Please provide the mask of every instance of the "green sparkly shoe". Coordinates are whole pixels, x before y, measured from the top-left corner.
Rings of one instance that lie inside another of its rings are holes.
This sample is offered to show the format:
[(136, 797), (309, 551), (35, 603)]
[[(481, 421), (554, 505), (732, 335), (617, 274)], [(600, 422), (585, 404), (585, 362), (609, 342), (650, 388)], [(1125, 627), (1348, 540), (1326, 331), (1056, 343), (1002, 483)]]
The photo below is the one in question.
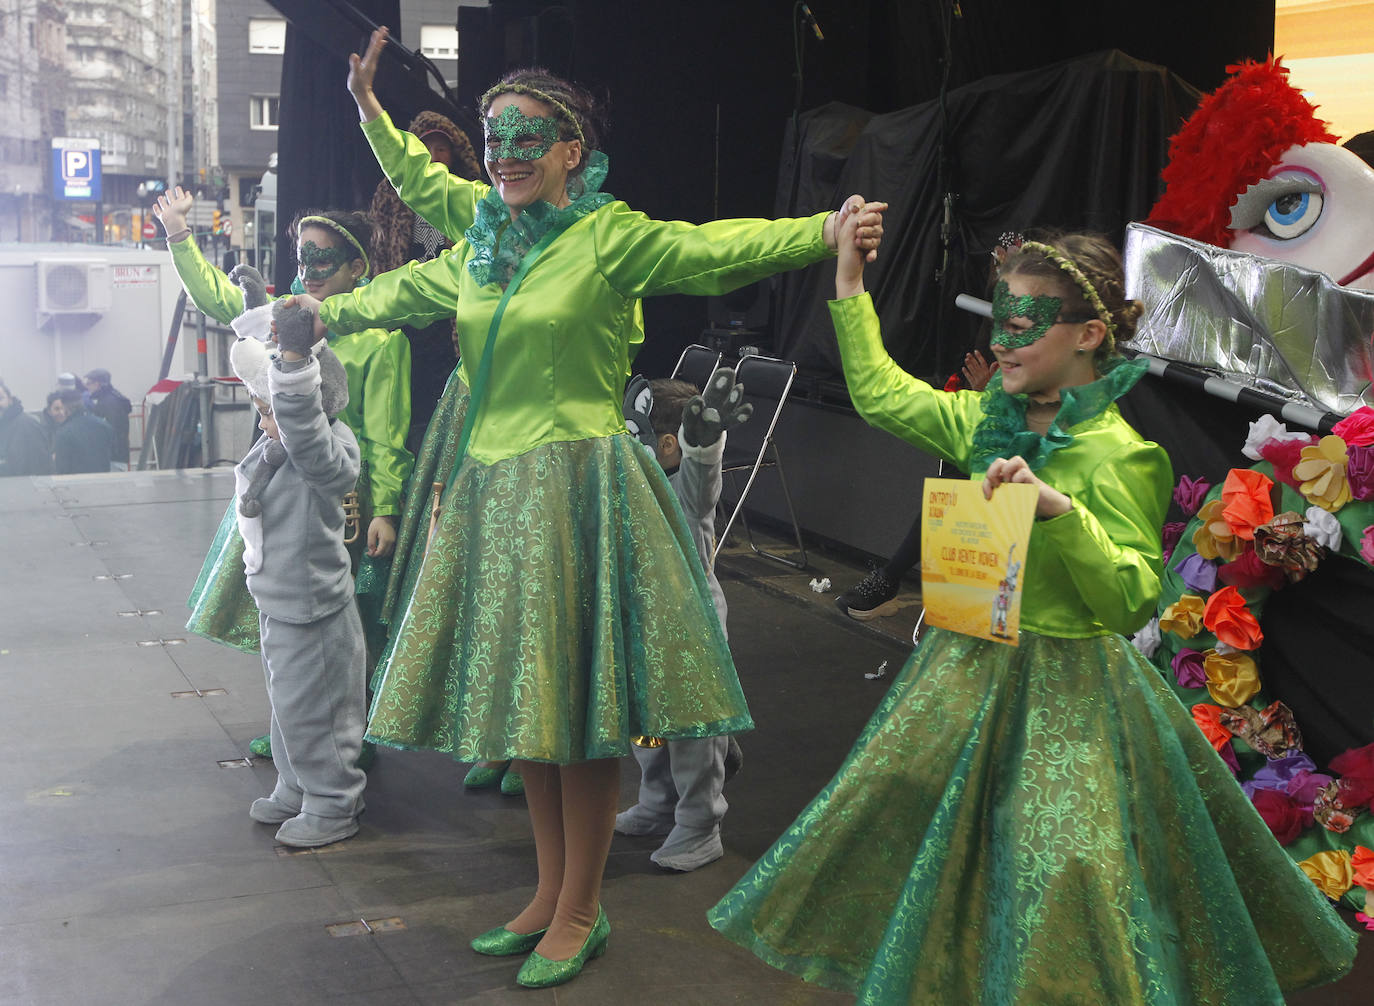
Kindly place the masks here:
[(549, 960), (533, 950), (515, 979), (520, 986), (531, 988), (546, 988), (566, 983), (581, 973), (586, 962), (602, 955), (607, 947), (610, 930), (609, 923), (603, 908), (599, 904), (597, 919), (578, 953), (568, 960)]
[(503, 795), (510, 796), (516, 796), (523, 795), (525, 790), (523, 779), (518, 771), (508, 767), (502, 776), (500, 784), (500, 790)]
[(472, 766), (463, 780), (463, 787), (477, 789), (492, 788), (498, 786), (506, 769), (508, 763), (498, 763), (491, 765), (484, 765), (479, 762)]
[(480, 954), (491, 956), (514, 956), (532, 951), (547, 930), (547, 928), (528, 934), (517, 934), (501, 926), (479, 935), (471, 940), (470, 945), (473, 950)]
[(271, 759), (272, 755), (270, 734), (257, 737), (250, 741), (248, 747), (251, 754), (257, 757)]

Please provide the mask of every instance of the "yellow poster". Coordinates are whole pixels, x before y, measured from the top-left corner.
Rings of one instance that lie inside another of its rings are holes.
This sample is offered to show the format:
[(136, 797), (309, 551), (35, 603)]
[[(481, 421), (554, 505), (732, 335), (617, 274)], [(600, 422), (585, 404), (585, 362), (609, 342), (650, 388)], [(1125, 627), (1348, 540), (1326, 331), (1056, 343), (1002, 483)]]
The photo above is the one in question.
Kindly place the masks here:
[(992, 500), (984, 500), (980, 480), (929, 478), (924, 482), (922, 537), (922, 592), (927, 624), (1010, 645), (1017, 645), (1022, 591), (1022, 575), (1038, 493), (1033, 485), (1005, 483), (993, 492)]

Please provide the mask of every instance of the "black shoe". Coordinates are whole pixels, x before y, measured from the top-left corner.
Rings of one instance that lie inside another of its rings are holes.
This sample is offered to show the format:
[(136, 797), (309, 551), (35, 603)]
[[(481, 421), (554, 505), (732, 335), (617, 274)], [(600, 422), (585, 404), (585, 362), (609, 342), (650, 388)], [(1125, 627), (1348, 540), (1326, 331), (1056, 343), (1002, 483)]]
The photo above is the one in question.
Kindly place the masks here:
[(895, 599), (898, 593), (898, 584), (887, 577), (881, 568), (875, 568), (858, 584), (836, 597), (835, 604), (844, 613), (857, 620), (863, 621), (897, 612), (900, 606)]

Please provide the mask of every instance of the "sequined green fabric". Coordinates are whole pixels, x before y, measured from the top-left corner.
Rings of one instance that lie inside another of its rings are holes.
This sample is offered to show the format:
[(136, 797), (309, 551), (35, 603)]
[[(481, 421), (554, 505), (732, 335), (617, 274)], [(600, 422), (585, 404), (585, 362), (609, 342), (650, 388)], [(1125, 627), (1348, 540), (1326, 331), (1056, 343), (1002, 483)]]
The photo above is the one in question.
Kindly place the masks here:
[(1335, 979), (1351, 968), (1356, 939), (1312, 883), (1290, 862), (1214, 751), (1155, 670), (1119, 635), (1066, 640), (1024, 632), (1016, 649), (932, 628), (895, 682), (835, 777), (734, 889), (708, 914), (712, 925), (771, 964), (818, 983), (855, 992), (864, 1004), (1208, 1003), (1212, 1006), (1282, 1004), (1282, 992)]
[(697, 553), (674, 493), (653, 456), (628, 434), (549, 443), (488, 466), (467, 457), (444, 501), (441, 518), (399, 621), (371, 711), (368, 739), (395, 746), (446, 751), (463, 761), (520, 758), (562, 763), (627, 755), (632, 735), (689, 738), (739, 732), (752, 726)]
[(229, 502), (187, 603), (192, 613), (185, 627), (194, 633), (246, 652), (258, 653), (260, 646), (258, 610), (247, 588), (243, 562), (244, 543), (238, 529), (236, 507), (238, 497), (232, 497)]

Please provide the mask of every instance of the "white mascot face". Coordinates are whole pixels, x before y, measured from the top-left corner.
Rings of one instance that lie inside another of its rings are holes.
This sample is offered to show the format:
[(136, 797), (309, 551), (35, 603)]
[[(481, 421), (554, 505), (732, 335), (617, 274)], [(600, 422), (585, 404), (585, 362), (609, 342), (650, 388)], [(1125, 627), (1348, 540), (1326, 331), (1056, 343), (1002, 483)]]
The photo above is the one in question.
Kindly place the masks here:
[(1343, 287), (1374, 291), (1374, 171), (1360, 158), (1345, 148), (1326, 143), (1312, 143), (1290, 147), (1265, 177), (1244, 191), (1230, 209), (1231, 249), (1324, 272)]

